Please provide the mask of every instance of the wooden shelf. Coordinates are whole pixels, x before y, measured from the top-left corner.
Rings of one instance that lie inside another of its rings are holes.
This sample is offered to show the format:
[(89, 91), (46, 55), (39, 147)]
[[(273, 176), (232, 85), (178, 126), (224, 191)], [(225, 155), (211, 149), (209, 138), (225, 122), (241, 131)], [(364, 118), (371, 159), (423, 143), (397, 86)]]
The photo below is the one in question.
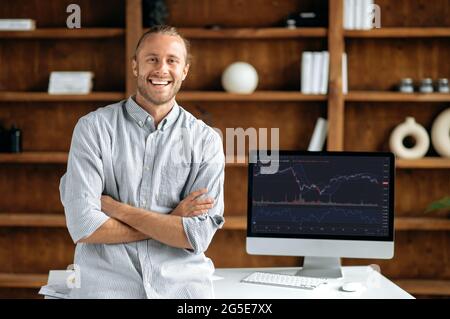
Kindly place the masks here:
[(366, 30), (344, 30), (344, 36), (348, 38), (417, 38), (440, 37), (450, 37), (450, 28), (436, 28), (432, 27), (416, 28), (401, 27), (395, 28), (383, 28), (378, 29)]
[(425, 158), (414, 160), (396, 159), (396, 167), (399, 169), (445, 169), (450, 168), (450, 159), (437, 157), (428, 157), (430, 158)]
[[(13, 213), (0, 213), (0, 227), (51, 227), (66, 228), (66, 222), (64, 214), (45, 214)], [(395, 227), (396, 231), (450, 231), (450, 219), (440, 218), (416, 217), (397, 217), (395, 221)], [(231, 216), (225, 216), (226, 222), (224, 225), (224, 230), (245, 230), (247, 226), (247, 215), (233, 215)]]
[[(438, 218), (416, 217), (418, 218), (408, 217), (397, 217), (395, 220), (395, 231), (410, 231), (414, 230), (421, 231), (450, 231), (450, 219)], [(247, 226), (247, 215), (237, 215), (225, 216), (226, 221), (224, 225), (224, 229), (229, 230), (246, 230)]]
[(0, 92), (0, 102), (20, 101), (33, 102), (65, 102), (88, 101), (117, 101), (125, 98), (125, 93), (121, 92), (93, 92), (88, 94), (66, 95), (52, 95), (45, 92)]
[[(68, 159), (68, 152), (24, 152), (20, 153), (0, 153), (0, 163), (19, 163), (44, 164), (66, 164)], [(236, 159), (234, 163), (226, 163), (226, 167), (247, 167), (247, 159), (244, 164), (239, 162), (238, 163)]]
[[(0, 153), (0, 163), (13, 163), (58, 164), (66, 164), (68, 159), (68, 152), (23, 152), (21, 153)], [(450, 159), (436, 157), (436, 158), (431, 157), (415, 160), (408, 160), (400, 159), (396, 160), (396, 169), (445, 169), (450, 168)], [(244, 162), (236, 160), (232, 163), (226, 163), (226, 168), (246, 168), (248, 165), (248, 161), (246, 158)]]
[(47, 274), (28, 274), (6, 273), (0, 273), (0, 287), (7, 288), (39, 288), (42, 286), (47, 284), (48, 276)]
[(125, 29), (121, 28), (83, 28), (79, 29), (57, 28), (42, 28), (44, 29), (39, 29), (27, 31), (0, 31), (0, 38), (6, 38), (15, 39), (19, 38), (24, 39), (68, 39), (83, 38), (88, 39), (121, 37), (125, 35)]
[(345, 101), (354, 102), (450, 102), (450, 94), (444, 93), (427, 93), (429, 94), (413, 93), (410, 94), (406, 93), (395, 92), (381, 91), (352, 91), (345, 95), (344, 94)]
[(405, 290), (409, 293), (414, 295), (431, 296), (450, 296), (450, 280), (435, 280), (413, 279), (396, 279), (392, 280), (400, 287)]
[(327, 28), (303, 28), (289, 29), (280, 27), (278, 28), (227, 28), (217, 30), (201, 28), (180, 28), (178, 29), (181, 34), (187, 38), (192, 39), (280, 39), (293, 38), (316, 37), (327, 37)]
[(26, 163), (47, 164), (66, 164), (68, 159), (68, 152), (23, 152), (21, 153), (0, 153), (0, 163)]
[(0, 226), (5, 227), (66, 227), (65, 217), (63, 213), (59, 214), (42, 214), (34, 213), (36, 214), (14, 213), (0, 213)]
[(229, 93), (221, 91), (180, 91), (177, 95), (177, 101), (183, 102), (188, 101), (260, 101), (264, 102), (271, 101), (327, 101), (327, 95), (306, 95), (299, 92), (291, 91), (257, 91), (251, 94), (243, 94)]
[(246, 230), (247, 226), (247, 216), (242, 216), (244, 215), (238, 216), (226, 216), (225, 214), (224, 219), (225, 217), (225, 223), (223, 227), (224, 230)]
[(398, 231), (407, 231), (411, 230), (416, 231), (450, 231), (450, 219), (442, 218), (417, 217), (416, 217), (397, 217), (395, 220), (395, 229)]

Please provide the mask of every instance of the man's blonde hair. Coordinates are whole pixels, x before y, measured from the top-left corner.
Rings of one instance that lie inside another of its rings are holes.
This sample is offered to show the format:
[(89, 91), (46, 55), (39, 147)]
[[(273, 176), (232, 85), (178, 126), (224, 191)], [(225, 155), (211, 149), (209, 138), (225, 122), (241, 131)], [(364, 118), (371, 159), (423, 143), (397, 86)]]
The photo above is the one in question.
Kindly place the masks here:
[(142, 34), (137, 44), (134, 55), (133, 54), (133, 59), (136, 60), (137, 55), (142, 44), (145, 40), (148, 37), (154, 34), (161, 34), (165, 35), (176, 36), (180, 38), (183, 42), (185, 46), (186, 52), (186, 64), (190, 64), (191, 62), (192, 57), (190, 53), (190, 43), (188, 40), (178, 33), (177, 29), (174, 27), (166, 25), (158, 25), (151, 27), (149, 30)]

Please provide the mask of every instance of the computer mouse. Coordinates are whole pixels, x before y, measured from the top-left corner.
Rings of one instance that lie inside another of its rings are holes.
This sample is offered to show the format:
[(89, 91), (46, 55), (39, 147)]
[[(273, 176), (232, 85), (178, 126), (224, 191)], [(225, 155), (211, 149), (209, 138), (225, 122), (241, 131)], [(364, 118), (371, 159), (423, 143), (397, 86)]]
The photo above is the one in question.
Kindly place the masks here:
[(364, 288), (363, 284), (362, 284), (358, 282), (347, 282), (341, 286), (341, 290), (345, 291), (346, 292), (357, 292), (363, 290)]

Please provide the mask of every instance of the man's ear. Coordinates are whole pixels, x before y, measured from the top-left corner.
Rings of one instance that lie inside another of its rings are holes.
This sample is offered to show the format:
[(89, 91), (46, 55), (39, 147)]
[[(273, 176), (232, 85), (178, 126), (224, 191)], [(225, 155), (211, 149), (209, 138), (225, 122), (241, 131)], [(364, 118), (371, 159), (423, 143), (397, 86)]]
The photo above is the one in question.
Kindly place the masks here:
[(132, 61), (132, 70), (135, 77), (139, 76), (138, 75), (138, 69), (137, 62), (135, 58), (133, 58)]
[(187, 76), (190, 66), (189, 64), (186, 64), (183, 70), (182, 81), (184, 81)]

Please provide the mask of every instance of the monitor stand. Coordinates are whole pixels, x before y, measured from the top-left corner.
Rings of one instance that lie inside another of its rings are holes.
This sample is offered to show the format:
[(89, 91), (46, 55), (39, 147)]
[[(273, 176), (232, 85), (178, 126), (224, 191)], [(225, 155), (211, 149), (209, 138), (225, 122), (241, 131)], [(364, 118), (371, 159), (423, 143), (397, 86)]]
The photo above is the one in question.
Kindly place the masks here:
[(334, 257), (315, 257), (305, 256), (304, 261), (303, 267), (295, 274), (298, 276), (310, 277), (333, 278), (342, 278), (343, 276), (341, 270), (341, 263), (340, 258)]

